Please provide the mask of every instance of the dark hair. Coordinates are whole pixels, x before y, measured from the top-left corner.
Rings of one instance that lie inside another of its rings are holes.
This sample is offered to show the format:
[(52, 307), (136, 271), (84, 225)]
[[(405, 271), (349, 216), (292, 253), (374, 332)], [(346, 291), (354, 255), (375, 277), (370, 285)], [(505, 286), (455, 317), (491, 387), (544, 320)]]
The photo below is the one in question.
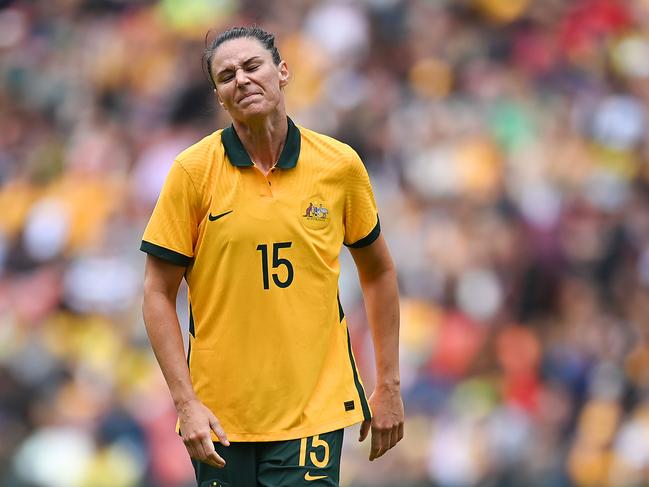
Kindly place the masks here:
[(274, 64), (279, 65), (281, 61), (281, 56), (275, 44), (275, 36), (267, 31), (255, 26), (256, 27), (234, 27), (227, 30), (218, 35), (210, 43), (208, 39), (210, 32), (206, 35), (206, 47), (204, 51), (202, 62), (204, 71), (207, 71), (207, 75), (214, 88), (216, 88), (216, 84), (212, 74), (212, 59), (218, 47), (225, 42), (231, 40), (239, 38), (253, 38), (258, 40), (266, 50), (270, 51)]

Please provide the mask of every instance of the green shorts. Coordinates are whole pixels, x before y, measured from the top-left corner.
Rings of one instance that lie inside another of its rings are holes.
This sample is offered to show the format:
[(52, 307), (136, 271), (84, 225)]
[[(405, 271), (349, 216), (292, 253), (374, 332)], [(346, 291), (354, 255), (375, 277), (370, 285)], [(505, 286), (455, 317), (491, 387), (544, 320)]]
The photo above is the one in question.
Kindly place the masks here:
[(192, 460), (199, 487), (274, 487), (319, 486), (339, 487), (340, 462), (343, 438), (343, 428), (336, 431), (300, 439), (270, 442), (237, 442), (225, 447), (219, 443), (215, 443), (216, 452), (227, 462), (225, 468), (219, 469), (198, 461)]

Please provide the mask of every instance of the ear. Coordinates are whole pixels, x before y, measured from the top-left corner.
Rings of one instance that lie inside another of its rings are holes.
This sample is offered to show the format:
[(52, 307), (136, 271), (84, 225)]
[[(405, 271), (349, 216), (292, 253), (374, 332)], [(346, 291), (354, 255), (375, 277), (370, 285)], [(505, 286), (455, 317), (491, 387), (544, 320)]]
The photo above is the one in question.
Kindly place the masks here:
[(286, 61), (282, 60), (278, 66), (279, 74), (280, 88), (282, 88), (288, 84), (290, 77), (290, 73)]
[(216, 88), (214, 88), (213, 91), (217, 98), (218, 102), (225, 111), (227, 111), (227, 109), (224, 104)]

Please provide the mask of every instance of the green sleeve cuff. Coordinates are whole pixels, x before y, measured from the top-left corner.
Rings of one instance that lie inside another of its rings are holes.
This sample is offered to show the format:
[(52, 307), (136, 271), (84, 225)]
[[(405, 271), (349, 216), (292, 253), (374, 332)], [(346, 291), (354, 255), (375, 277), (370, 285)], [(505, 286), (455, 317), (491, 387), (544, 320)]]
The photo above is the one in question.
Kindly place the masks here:
[(375, 226), (369, 234), (354, 243), (350, 244), (344, 244), (350, 248), (360, 248), (368, 246), (376, 240), (380, 234), (380, 222), (377, 215), (377, 222)]
[(186, 267), (192, 262), (192, 258), (180, 253), (143, 240), (139, 249), (144, 252), (176, 265)]

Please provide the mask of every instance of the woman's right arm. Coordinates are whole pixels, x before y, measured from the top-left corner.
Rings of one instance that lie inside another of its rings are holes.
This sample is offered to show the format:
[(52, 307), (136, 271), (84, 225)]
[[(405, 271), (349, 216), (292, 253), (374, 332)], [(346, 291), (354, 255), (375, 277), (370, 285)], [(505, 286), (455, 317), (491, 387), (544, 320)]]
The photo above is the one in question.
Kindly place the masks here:
[(211, 430), (215, 433), (223, 445), (229, 445), (227, 437), (218, 420), (211, 411), (198, 400), (193, 389), (186, 359), (180, 326), (176, 311), (176, 298), (179, 286), (185, 272), (185, 267), (172, 264), (151, 255), (147, 255), (145, 271), (144, 288), (143, 315), (146, 328), (154, 353), (161, 369), (178, 413), (182, 438), (191, 457), (221, 469), (226, 462), (216, 453), (211, 437)]

